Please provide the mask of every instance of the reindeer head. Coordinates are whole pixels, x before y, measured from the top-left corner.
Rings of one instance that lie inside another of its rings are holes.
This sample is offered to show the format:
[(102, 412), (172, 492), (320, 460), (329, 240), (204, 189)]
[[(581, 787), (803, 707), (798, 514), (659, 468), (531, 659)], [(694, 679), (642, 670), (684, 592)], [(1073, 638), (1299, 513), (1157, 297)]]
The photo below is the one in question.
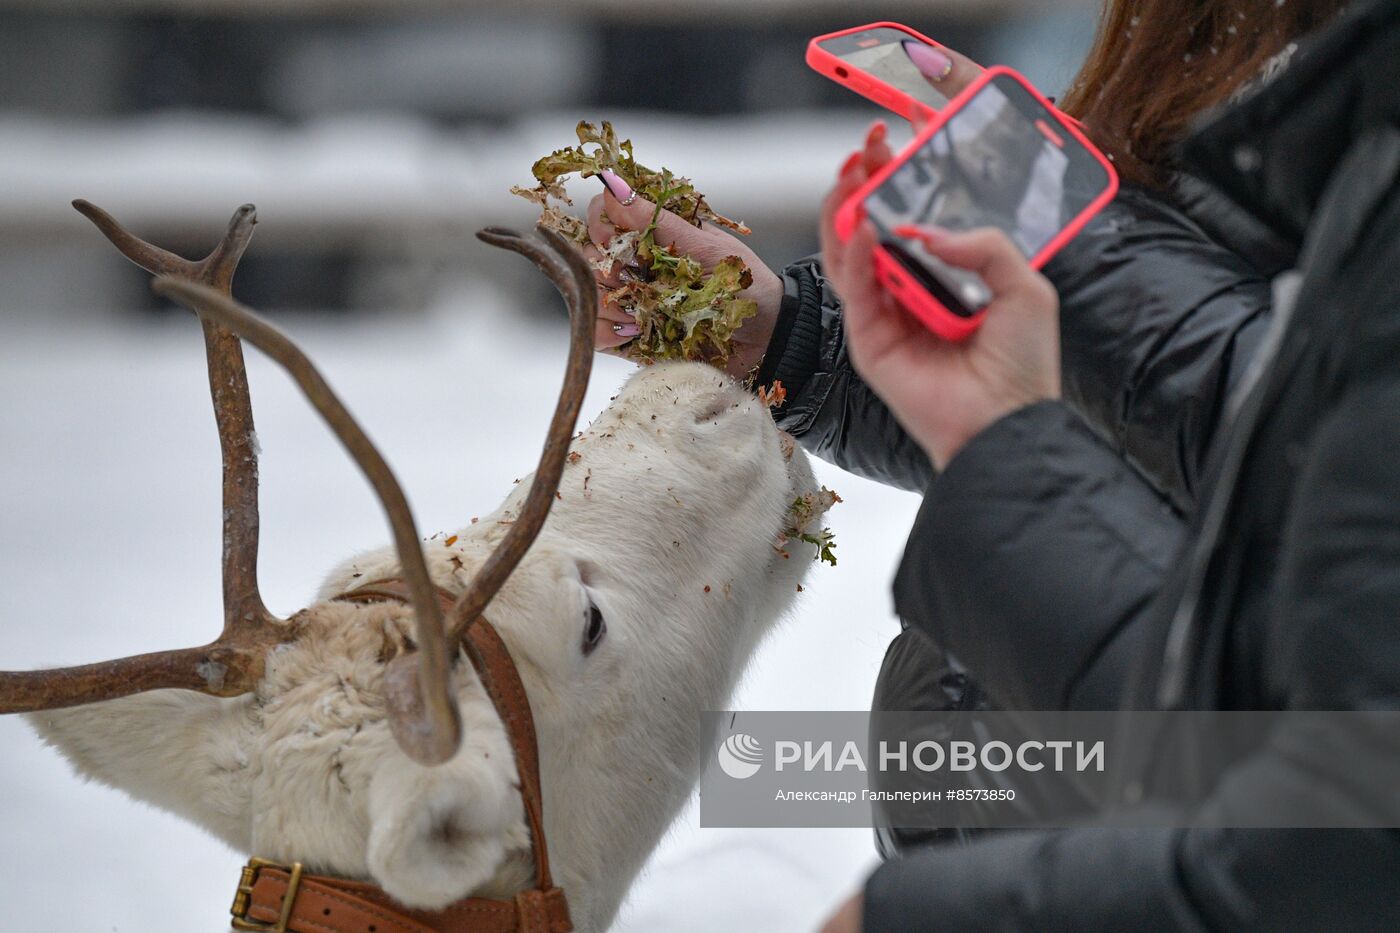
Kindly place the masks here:
[[(570, 364), (539, 467), (496, 510), (448, 536), (420, 543), (404, 497), (386, 464), (305, 356), (285, 336), (226, 296), (235, 266), (252, 230), (251, 206), (236, 214), (224, 242), (202, 263), (188, 263), (132, 238), (103, 211), (77, 203), (130, 259), (161, 275), (156, 289), (195, 309), (204, 323), (215, 409), (224, 451), (224, 635), (208, 646), (58, 671), (0, 674), (0, 712), (43, 710), (32, 720), (84, 773), (193, 820), (241, 850), (343, 877), (371, 879), (409, 906), (437, 908), (470, 894), (505, 897), (537, 880), (531, 849), (547, 839), (580, 929), (606, 926), (635, 874), (684, 801), (710, 747), (700, 711), (721, 707), (758, 641), (791, 600), (811, 560), (810, 545), (784, 541), (793, 499), (816, 491), (806, 459), (776, 428), (763, 405), (722, 373), (701, 364), (664, 364), (641, 369), (589, 428), (570, 441), (590, 367), (597, 297), (588, 268), (570, 247), (542, 231), (543, 241), (490, 230), (481, 238), (529, 256), (553, 279), (571, 308)], [(324, 583), (320, 602), (284, 621), (270, 616), (257, 593), (257, 456), (238, 336), (248, 339), (288, 369), (373, 483), (388, 513), (396, 545), (347, 562)], [(530, 779), (472, 662), (471, 626), (485, 613), (506, 644), (526, 689), (538, 733), (545, 833), (533, 833), (516, 786)], [(374, 580), (403, 580), (412, 604), (339, 602), (334, 597)], [(434, 589), (458, 596), (445, 614)]]

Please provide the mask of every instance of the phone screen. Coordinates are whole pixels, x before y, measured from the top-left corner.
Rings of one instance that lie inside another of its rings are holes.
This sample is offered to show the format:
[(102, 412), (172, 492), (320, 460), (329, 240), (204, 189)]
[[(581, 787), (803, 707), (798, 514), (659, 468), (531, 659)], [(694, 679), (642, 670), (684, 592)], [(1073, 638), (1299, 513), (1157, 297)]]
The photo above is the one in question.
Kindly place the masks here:
[(910, 60), (902, 45), (905, 40), (925, 44), (905, 31), (888, 27), (878, 27), (822, 41), (819, 45), (824, 50), (841, 59), (853, 68), (864, 72), (903, 92), (911, 97), (936, 109), (941, 109), (948, 99), (925, 78)]
[(883, 246), (953, 313), (966, 317), (974, 316), (990, 301), (991, 293), (977, 274), (949, 266), (924, 251), (919, 244), (893, 235), (892, 230), (904, 224), (929, 225), (957, 231), (993, 226), (1005, 232), (1028, 259), (1038, 253), (1090, 206), (1111, 183), (1107, 169), (1016, 80), (1008, 75), (998, 75), (987, 83), (936, 132), (923, 146), (864, 200), (866, 212), (879, 234)]

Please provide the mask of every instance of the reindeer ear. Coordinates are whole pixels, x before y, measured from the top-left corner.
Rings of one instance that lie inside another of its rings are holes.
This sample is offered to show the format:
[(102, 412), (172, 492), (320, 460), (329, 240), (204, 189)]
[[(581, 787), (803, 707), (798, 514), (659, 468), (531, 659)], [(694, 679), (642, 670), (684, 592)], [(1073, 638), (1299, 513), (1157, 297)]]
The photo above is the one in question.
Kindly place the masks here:
[(409, 907), (435, 910), (471, 894), (492, 879), (512, 852), (528, 848), (529, 841), (512, 752), (498, 721), (464, 723), (465, 737), (456, 755), (443, 765), (424, 767), (398, 752), (388, 755), (371, 782), (369, 800), (370, 829), (367, 862), (372, 877), (389, 894)]
[(252, 726), (248, 711), (250, 696), (226, 700), (188, 691), (163, 690), (75, 707), (34, 712), (25, 716), (45, 740), (59, 750), (78, 773), (194, 822), (241, 852), (251, 849), (251, 788), (250, 757)]

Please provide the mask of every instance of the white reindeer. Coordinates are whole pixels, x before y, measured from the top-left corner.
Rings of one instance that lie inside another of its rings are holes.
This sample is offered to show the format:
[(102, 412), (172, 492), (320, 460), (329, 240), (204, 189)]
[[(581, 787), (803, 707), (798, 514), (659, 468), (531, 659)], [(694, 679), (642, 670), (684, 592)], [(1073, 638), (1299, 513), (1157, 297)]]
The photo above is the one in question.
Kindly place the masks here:
[[(511, 545), (519, 550), (486, 614), (505, 642), (524, 684), (538, 733), (545, 839), (577, 929), (607, 929), (637, 873), (686, 799), (717, 739), (703, 725), (701, 710), (722, 708), (758, 642), (787, 608), (813, 558), (811, 546), (791, 539), (795, 499), (825, 507), (804, 455), (777, 430), (764, 405), (712, 367), (686, 363), (643, 367), (584, 432), (553, 452), (563, 479), (553, 491), (549, 447), (536, 477), (522, 482), (496, 512), (422, 546), (431, 583), (455, 595), (471, 592), (489, 556)], [(163, 681), (138, 659), (103, 666), (98, 687), (83, 670), (0, 675), (0, 711), (33, 710), (29, 720), (81, 773), (193, 821), (240, 851), (329, 876), (370, 881), (407, 908), (438, 909), (469, 896), (509, 899), (536, 881), (511, 740), (479, 678), (454, 645), (446, 660), (461, 737), (436, 753), (413, 747), (411, 709), (399, 723), (385, 672), (406, 658), (415, 677), (429, 640), (421, 605), (332, 601), (366, 581), (413, 578), (416, 546), (401, 558), (407, 512), (386, 499), (400, 544), (353, 559), (328, 576), (317, 603), (284, 624), (269, 620), (256, 594), (256, 479), (248, 436), (236, 436), (246, 382), (221, 399), (219, 373), (241, 382), (241, 358), (229, 363), (216, 349), (238, 348), (226, 325), (282, 359), (269, 327), (215, 292), (165, 278), (157, 285), (204, 317), (225, 458), (227, 631), (251, 624), (246, 640), (162, 655)], [(251, 208), (236, 217), (224, 242), (204, 264), (184, 263), (130, 237), (106, 215), (82, 202), (84, 209), (127, 255), (153, 271), (175, 273), (225, 290), (252, 226)], [(558, 283), (574, 310), (574, 362), (590, 354), (592, 282), (571, 256), (567, 267), (524, 239), (502, 244), (532, 256)], [(552, 510), (534, 542), (502, 542), (541, 500)], [(570, 405), (562, 401), (554, 425), (572, 431)], [(344, 439), (347, 429), (310, 393)], [(431, 694), (431, 671), (424, 665), (422, 694)], [(346, 439), (373, 479), (376, 469)]]

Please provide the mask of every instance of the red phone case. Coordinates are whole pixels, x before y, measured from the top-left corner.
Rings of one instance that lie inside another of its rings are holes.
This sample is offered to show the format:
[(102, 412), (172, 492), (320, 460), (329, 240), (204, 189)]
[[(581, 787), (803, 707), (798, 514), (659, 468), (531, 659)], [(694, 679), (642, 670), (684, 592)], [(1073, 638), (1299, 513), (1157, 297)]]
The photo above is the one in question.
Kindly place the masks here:
[(810, 41), (806, 54), (806, 61), (811, 68), (863, 96), (911, 121), (918, 116), (929, 118), (937, 115), (937, 110), (868, 73), (851, 67), (841, 59), (821, 47), (821, 43), (836, 38), (877, 28), (890, 28), (906, 33), (912, 38), (934, 47), (947, 51), (945, 47), (907, 26), (892, 22), (876, 22), (819, 36)]
[[(1086, 148), (1107, 171), (1108, 182), (1103, 192), (1036, 254), (1029, 261), (1032, 268), (1039, 269), (1086, 225), (1092, 217), (1112, 200), (1118, 189), (1118, 177), (1111, 163), (1085, 136), (1075, 121), (1062, 114), (1019, 73), (1004, 65), (987, 69), (928, 124), (900, 154), (871, 178), (839, 208), (835, 220), (836, 232), (843, 241), (848, 240), (864, 213), (863, 205), (868, 196), (936, 134), (946, 122), (988, 83), (1000, 74), (1009, 76), (1025, 87), (1066, 132)], [(952, 312), (932, 295), (887, 251), (877, 244), (873, 257), (878, 278), (889, 293), (940, 337), (950, 341), (966, 340), (980, 326), (985, 316), (985, 310), (971, 317), (963, 317)]]

